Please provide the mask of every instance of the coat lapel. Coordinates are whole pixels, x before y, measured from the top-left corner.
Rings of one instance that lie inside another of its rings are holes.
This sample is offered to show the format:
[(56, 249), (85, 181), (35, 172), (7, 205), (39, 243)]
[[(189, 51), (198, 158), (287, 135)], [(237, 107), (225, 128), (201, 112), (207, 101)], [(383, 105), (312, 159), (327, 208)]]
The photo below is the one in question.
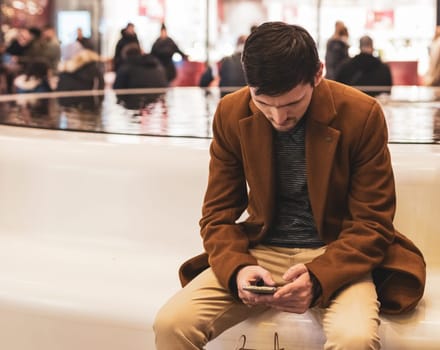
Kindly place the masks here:
[(339, 130), (327, 126), (336, 115), (336, 111), (330, 90), (324, 79), (315, 89), (310, 106), (307, 113), (306, 140), (306, 155), (308, 186), (309, 196), (318, 232), (322, 233), (323, 219), (328, 190), (329, 182), (335, 154), (340, 134)]
[(251, 195), (256, 199), (253, 203), (259, 205), (258, 210), (264, 217), (264, 221), (265, 227), (271, 221), (273, 213), (275, 193), (274, 172), (275, 165), (273, 155), (273, 130), (271, 124), (262, 113), (250, 100), (250, 107), (252, 114), (248, 117), (243, 119), (239, 122), (244, 158), (244, 164), (247, 177), (248, 185), (251, 191)]

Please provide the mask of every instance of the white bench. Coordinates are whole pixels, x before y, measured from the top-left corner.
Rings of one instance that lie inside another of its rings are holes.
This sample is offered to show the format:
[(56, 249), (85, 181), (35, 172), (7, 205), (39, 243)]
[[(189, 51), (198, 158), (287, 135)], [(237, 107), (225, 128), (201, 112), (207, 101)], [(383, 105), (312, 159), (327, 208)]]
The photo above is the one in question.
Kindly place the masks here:
[[(198, 222), (207, 177), (209, 140), (181, 139), (107, 135), (39, 130), (0, 126), (0, 348), (9, 350), (154, 349), (154, 336), (151, 326), (158, 308), (179, 288), (177, 270), (182, 261), (200, 252), (202, 247), (198, 232)], [(399, 197), (396, 221), (399, 228), (413, 239), (425, 253), (429, 268), (426, 295), (417, 309), (411, 314), (395, 318), (383, 317), (382, 338), (385, 349), (440, 349), (440, 258), (435, 254), (440, 241), (436, 220), (440, 210), (440, 146), (418, 145), (391, 145)], [(268, 312), (262, 317), (246, 321), (227, 331), (209, 345), (208, 350), (239, 348), (241, 334), (247, 335), (247, 348), (273, 349), (275, 331), (282, 349), (319, 349), (323, 341), (319, 326), (307, 315)]]

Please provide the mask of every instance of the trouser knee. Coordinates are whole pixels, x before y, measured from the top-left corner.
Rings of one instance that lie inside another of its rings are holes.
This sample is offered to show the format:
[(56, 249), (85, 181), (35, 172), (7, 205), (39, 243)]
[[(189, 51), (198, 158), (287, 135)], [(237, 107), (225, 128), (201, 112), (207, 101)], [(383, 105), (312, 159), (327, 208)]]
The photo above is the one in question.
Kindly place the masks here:
[(172, 333), (176, 332), (175, 331), (175, 323), (170, 316), (165, 314), (161, 311), (159, 311), (156, 316), (153, 325), (153, 329), (156, 336), (156, 339), (164, 337), (164, 338), (172, 336)]
[(362, 327), (355, 329), (345, 329), (335, 332), (329, 333), (327, 336), (327, 340), (326, 344), (324, 348), (326, 350), (376, 350), (380, 349), (380, 341), (379, 337), (377, 333), (377, 324), (372, 324), (371, 326), (363, 329)]
[(167, 349), (202, 349), (207, 341), (205, 334), (201, 330), (202, 327), (197, 327), (197, 323), (191, 318), (191, 314), (185, 313), (177, 313), (164, 308), (159, 311), (153, 323), (153, 328), (155, 335), (156, 348), (159, 350)]

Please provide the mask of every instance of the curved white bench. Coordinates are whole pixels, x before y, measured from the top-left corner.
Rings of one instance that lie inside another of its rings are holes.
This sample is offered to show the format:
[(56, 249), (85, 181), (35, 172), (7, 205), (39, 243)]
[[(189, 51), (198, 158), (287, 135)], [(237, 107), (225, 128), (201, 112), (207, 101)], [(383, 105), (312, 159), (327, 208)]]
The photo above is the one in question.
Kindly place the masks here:
[[(395, 175), (398, 202), (395, 220), (396, 227), (412, 239), (424, 253), (428, 268), (426, 289), (424, 297), (414, 312), (399, 316), (390, 316), (382, 315), (380, 333), (383, 349), (390, 350), (440, 350), (440, 256), (438, 252), (440, 244), (440, 230), (438, 220), (440, 212), (440, 145), (390, 144)], [(246, 321), (225, 332), (207, 348), (211, 350), (232, 349), (236, 346), (244, 344), (241, 335), (246, 335), (246, 347), (253, 349), (277, 349), (274, 345), (274, 333), (278, 335), (279, 348), (292, 349), (322, 349), (324, 338), (320, 325), (309, 313), (302, 315), (274, 312), (269, 312), (257, 318)]]
[[(100, 135), (96, 134), (50, 131), (0, 126), (0, 348), (10, 350), (131, 349), (135, 350), (154, 349), (154, 336), (151, 326), (158, 308), (179, 288), (177, 270), (182, 261), (200, 252), (202, 247), (198, 232), (198, 221), (207, 178), (209, 140)], [(385, 349), (440, 349), (440, 260), (436, 253), (440, 238), (436, 221), (440, 206), (440, 145), (391, 145), (399, 198), (396, 221), (399, 228), (413, 239), (425, 253), (429, 268), (426, 294), (419, 307), (411, 314), (395, 318), (383, 317), (382, 338)], [(319, 349), (323, 341), (319, 326), (308, 314), (302, 315), (268, 312), (262, 317), (246, 321), (227, 331), (209, 345), (208, 350), (239, 348), (243, 343), (240, 336), (246, 334), (246, 348), (269, 349), (274, 348), (274, 333), (278, 335), (280, 348), (291, 349), (296, 348)]]

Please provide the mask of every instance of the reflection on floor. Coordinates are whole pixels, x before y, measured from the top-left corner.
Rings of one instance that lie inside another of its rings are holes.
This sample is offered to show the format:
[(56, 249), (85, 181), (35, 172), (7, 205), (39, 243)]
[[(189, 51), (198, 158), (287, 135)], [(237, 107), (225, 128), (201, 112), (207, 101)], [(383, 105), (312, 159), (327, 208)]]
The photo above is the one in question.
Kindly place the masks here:
[[(221, 93), (218, 89), (203, 90), (197, 87), (186, 87), (161, 90), (142, 90), (117, 92), (112, 90), (91, 93), (87, 91), (65, 94), (16, 95), (0, 96), (0, 124), (55, 129), (104, 133), (201, 138), (210, 138), (212, 118)], [(438, 90), (424, 87), (403, 87), (393, 87), (392, 96), (379, 97), (388, 122), (390, 143), (440, 143), (440, 94)]]

